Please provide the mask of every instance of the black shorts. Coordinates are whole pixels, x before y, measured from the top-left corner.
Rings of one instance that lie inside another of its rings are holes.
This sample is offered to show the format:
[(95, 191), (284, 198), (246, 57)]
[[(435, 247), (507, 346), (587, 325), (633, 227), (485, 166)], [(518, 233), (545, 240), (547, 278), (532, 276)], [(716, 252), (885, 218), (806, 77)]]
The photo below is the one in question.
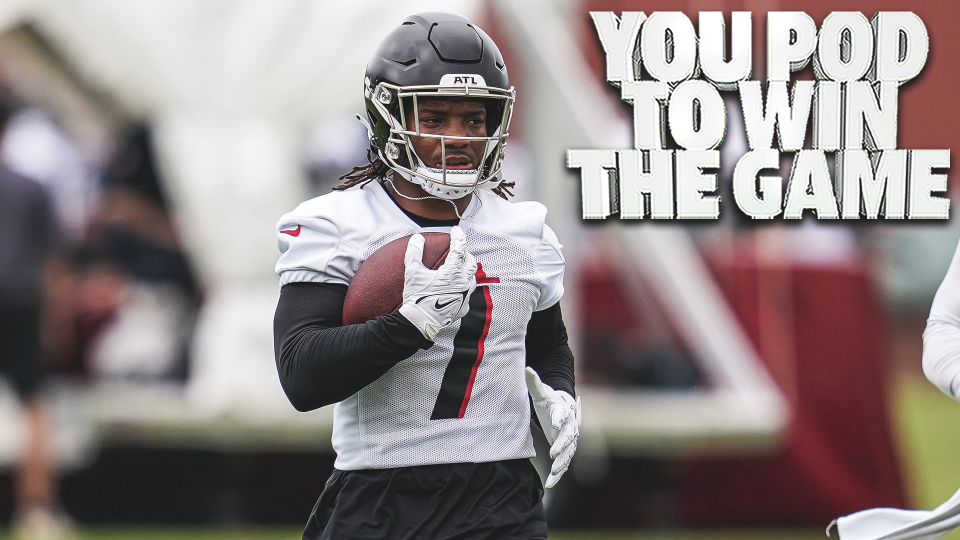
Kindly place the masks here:
[(350, 471), (334, 470), (309, 519), (302, 540), (413, 540), (547, 540), (547, 527), (542, 503), (543, 489), (541, 481), (529, 459), (510, 461), (432, 465), (405, 468)]
[(40, 311), (38, 307), (5, 305), (0, 302), (0, 375), (5, 374), (11, 377), (21, 400), (28, 399), (36, 393), (41, 377), (40, 350)]

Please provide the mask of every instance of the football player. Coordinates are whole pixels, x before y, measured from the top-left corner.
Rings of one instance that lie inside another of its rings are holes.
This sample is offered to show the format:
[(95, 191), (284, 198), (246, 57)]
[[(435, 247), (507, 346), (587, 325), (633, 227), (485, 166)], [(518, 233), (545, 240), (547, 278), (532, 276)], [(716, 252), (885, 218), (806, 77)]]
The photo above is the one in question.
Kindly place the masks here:
[[(334, 192), (306, 202), (279, 220), (277, 238), (282, 255), (276, 267), (282, 286), (274, 324), (276, 361), (282, 385), (293, 406), (302, 412), (335, 403), (332, 443), (337, 455), (334, 470), (308, 521), (303, 539), (420, 538), (546, 539), (547, 531), (542, 503), (543, 485), (532, 465), (531, 400), (550, 443), (553, 462), (545, 487), (552, 487), (566, 470), (577, 447), (581, 406), (575, 397), (573, 360), (560, 310), (564, 262), (556, 236), (544, 222), (546, 210), (539, 202), (508, 203), (511, 185), (502, 181), (501, 168), (515, 96), (502, 56), (490, 37), (465, 17), (441, 13), (426, 13), (408, 17), (384, 40), (367, 66), (364, 84), (370, 162), (349, 172)], [(345, 293), (360, 264), (385, 243), (408, 236), (403, 303), (397, 311), (362, 324), (341, 325)], [(431, 271), (421, 263), (424, 231), (449, 232), (451, 249), (441, 268)]]

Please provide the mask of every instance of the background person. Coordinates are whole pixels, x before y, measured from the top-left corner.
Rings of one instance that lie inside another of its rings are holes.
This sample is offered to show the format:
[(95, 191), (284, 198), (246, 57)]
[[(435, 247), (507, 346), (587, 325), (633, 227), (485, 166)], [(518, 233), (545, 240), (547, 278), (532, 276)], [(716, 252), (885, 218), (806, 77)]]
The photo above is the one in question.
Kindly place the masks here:
[[(25, 539), (63, 538), (70, 535), (70, 523), (57, 507), (57, 487), (48, 436), (48, 419), (38, 392), (43, 370), (41, 360), (43, 353), (41, 330), (45, 319), (44, 306), (47, 297), (45, 287), (56, 275), (54, 260), (58, 237), (57, 220), (48, 195), (40, 184), (17, 174), (0, 164), (0, 372), (11, 379), (21, 400), (26, 435), (23, 453), (17, 468), (14, 493), (16, 507), (13, 523), (17, 537)], [(0, 126), (5, 126), (16, 108), (6, 100), (0, 103)]]

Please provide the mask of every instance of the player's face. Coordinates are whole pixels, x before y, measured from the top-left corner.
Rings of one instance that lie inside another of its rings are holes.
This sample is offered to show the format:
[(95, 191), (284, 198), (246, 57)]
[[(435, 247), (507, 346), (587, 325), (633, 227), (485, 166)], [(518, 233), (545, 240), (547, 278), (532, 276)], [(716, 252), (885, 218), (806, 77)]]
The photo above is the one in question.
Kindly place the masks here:
[[(408, 130), (415, 131), (419, 127), (419, 133), (439, 135), (479, 137), (486, 137), (486, 108), (483, 100), (462, 98), (437, 98), (435, 99), (418, 99), (417, 117), (409, 110), (406, 118)], [(446, 165), (447, 169), (475, 169), (479, 166), (485, 145), (485, 141), (470, 141), (445, 139)], [(441, 139), (411, 136), (411, 141), (414, 150), (427, 167), (442, 168), (443, 162)]]

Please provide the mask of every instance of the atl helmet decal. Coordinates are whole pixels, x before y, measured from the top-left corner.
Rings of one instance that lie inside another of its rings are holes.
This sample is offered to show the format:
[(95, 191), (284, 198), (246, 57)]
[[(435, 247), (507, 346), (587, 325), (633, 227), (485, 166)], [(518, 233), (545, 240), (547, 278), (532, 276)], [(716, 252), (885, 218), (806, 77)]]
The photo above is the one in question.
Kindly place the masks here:
[(446, 74), (440, 79), (439, 86), (459, 86), (464, 85), (483, 86), (487, 86), (483, 76), (478, 74)]

